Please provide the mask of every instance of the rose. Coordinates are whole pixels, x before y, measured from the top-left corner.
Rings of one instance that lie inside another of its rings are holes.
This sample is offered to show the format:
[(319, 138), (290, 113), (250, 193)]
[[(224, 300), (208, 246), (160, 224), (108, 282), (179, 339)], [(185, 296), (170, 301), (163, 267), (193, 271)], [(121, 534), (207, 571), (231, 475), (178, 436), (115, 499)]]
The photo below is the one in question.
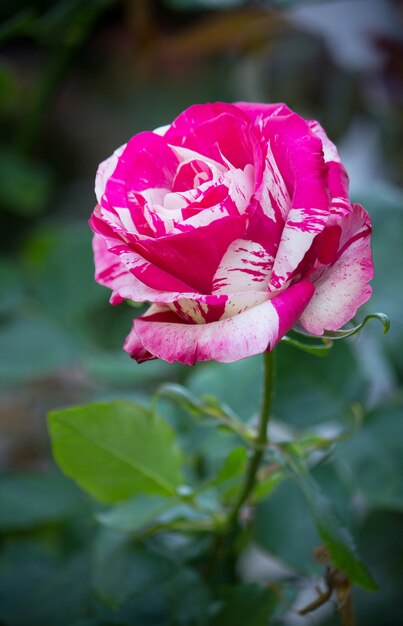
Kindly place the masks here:
[(317, 122), (306, 121), (282, 104), (216, 103), (192, 106), (179, 115), (170, 126), (136, 135), (99, 166), (96, 181), (97, 205), (89, 222), (95, 233), (93, 242), (97, 281), (113, 290), (110, 303), (117, 304), (125, 299), (153, 304), (135, 321), (123, 347), (139, 362), (153, 358), (192, 364), (199, 360), (233, 361), (272, 349), (297, 321), (308, 331), (316, 335), (342, 327), (371, 295), (369, 282), (373, 275), (370, 242), (371, 225), (368, 215), (360, 205), (351, 204), (348, 193), (348, 179), (336, 149)]

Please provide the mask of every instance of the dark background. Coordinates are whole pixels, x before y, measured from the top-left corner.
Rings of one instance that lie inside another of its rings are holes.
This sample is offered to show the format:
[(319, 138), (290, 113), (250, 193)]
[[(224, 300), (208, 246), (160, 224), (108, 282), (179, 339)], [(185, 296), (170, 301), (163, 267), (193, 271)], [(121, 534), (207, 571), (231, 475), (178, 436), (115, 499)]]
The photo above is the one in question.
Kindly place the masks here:
[[(366, 207), (374, 222), (373, 246), (375, 265), (374, 294), (365, 311), (383, 310), (392, 320), (391, 332), (385, 337), (376, 321), (366, 327), (358, 339), (338, 345), (324, 362), (281, 345), (275, 414), (294, 429), (327, 427), (349, 420), (351, 402), (360, 402), (364, 418), (354, 438), (342, 444), (316, 470), (317, 478), (337, 502), (356, 535), (360, 551), (382, 588), (375, 594), (355, 592), (361, 624), (391, 626), (400, 623), (403, 558), (403, 419), (402, 404), (403, 360), (403, 40), (403, 6), (398, 2), (383, 0), (284, 1), (200, 0), (76, 0), (42, 1), (2, 0), (0, 8), (0, 289), (0, 623), (7, 626), (127, 623), (123, 621), (98, 621), (88, 608), (90, 594), (102, 594), (82, 563), (90, 542), (88, 500), (82, 500), (70, 482), (53, 474), (45, 416), (52, 408), (103, 398), (122, 397), (144, 399), (163, 380), (181, 380), (197, 392), (215, 393), (249, 417), (257, 409), (259, 390), (256, 358), (226, 366), (207, 363), (192, 369), (158, 362), (137, 365), (120, 349), (134, 313), (128, 306), (109, 307), (107, 290), (94, 283), (90, 232), (87, 221), (95, 202), (93, 188), (97, 164), (136, 132), (164, 125), (191, 103), (222, 100), (283, 101), (305, 117), (318, 119), (338, 146), (350, 176), (352, 197)], [(298, 496), (287, 484), (257, 510), (256, 544), (274, 554), (308, 581), (315, 573), (310, 549), (319, 542)], [(210, 433), (204, 433), (202, 461), (214, 468), (229, 450)], [(197, 624), (184, 616), (171, 623)], [(290, 615), (287, 624), (307, 623)], [(141, 624), (158, 624), (143, 615)], [(91, 585), (76, 585), (80, 577)], [(324, 619), (333, 624), (330, 610)]]

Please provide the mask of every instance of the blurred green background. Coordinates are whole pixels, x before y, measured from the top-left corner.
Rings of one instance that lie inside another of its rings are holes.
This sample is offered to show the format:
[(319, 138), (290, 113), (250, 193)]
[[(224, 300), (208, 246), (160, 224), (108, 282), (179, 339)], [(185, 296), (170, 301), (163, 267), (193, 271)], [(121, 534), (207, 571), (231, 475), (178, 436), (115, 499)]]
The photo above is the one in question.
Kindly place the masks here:
[[(378, 593), (355, 592), (359, 624), (395, 626), (402, 621), (403, 549), (403, 188), (403, 6), (391, 0), (276, 1), (208, 0), (42, 0), (3, 0), (0, 7), (0, 286), (0, 622), (1, 626), (129, 624), (199, 624), (205, 602), (201, 581), (184, 566), (176, 578), (168, 566), (171, 558), (139, 548), (132, 562), (117, 544), (109, 555), (94, 543), (93, 504), (52, 468), (45, 416), (49, 409), (112, 397), (146, 399), (161, 381), (184, 381), (194, 392), (215, 394), (249, 418), (257, 409), (259, 398), (259, 357), (225, 366), (212, 363), (189, 368), (154, 361), (138, 366), (121, 350), (134, 310), (108, 306), (109, 291), (94, 283), (90, 230), (87, 221), (95, 202), (93, 190), (96, 165), (136, 132), (162, 126), (192, 103), (221, 100), (282, 101), (305, 117), (318, 119), (339, 147), (350, 177), (353, 199), (367, 207), (374, 224), (373, 246), (375, 265), (374, 294), (365, 311), (383, 310), (391, 319), (391, 332), (385, 337), (376, 322), (368, 325), (357, 339), (338, 345), (324, 361), (280, 345), (278, 383), (274, 412), (289, 428), (328, 432), (349, 420), (351, 402), (360, 402), (364, 417), (355, 437), (340, 444), (314, 471), (355, 532), (361, 553), (381, 587)], [(254, 553), (245, 558), (243, 578), (268, 582), (277, 579), (272, 564), (266, 569), (266, 554), (274, 554), (303, 593), (319, 573), (310, 552), (320, 542), (294, 488), (285, 483), (257, 510)], [(198, 441), (197, 461), (207, 474), (222, 463), (232, 443), (214, 431), (177, 420), (176, 426), (189, 456)], [(338, 623), (330, 607), (311, 623)], [(305, 624), (292, 610), (277, 623)], [(169, 571), (170, 586), (160, 581), (162, 571)], [(111, 579), (104, 581), (100, 572), (111, 567)], [(157, 600), (146, 598), (158, 587)]]

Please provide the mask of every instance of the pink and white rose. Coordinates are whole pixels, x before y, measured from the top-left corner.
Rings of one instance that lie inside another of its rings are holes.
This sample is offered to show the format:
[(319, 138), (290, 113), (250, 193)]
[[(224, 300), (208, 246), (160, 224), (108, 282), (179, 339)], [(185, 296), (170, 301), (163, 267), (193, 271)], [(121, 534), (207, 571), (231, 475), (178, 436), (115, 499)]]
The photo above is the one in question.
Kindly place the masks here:
[(126, 300), (151, 303), (146, 313), (136, 319), (123, 347), (138, 362), (156, 358), (190, 364), (205, 360), (230, 362), (272, 349), (296, 322), (315, 335), (340, 328), (354, 316), (358, 307), (370, 298), (373, 272), (370, 243), (371, 223), (363, 207), (350, 203), (347, 176), (336, 148), (317, 122), (304, 120), (283, 104), (219, 103), (192, 106), (179, 115), (170, 126), (136, 135), (99, 166), (96, 179), (97, 204), (89, 222), (95, 233), (93, 242), (97, 282), (112, 289), (111, 304)]

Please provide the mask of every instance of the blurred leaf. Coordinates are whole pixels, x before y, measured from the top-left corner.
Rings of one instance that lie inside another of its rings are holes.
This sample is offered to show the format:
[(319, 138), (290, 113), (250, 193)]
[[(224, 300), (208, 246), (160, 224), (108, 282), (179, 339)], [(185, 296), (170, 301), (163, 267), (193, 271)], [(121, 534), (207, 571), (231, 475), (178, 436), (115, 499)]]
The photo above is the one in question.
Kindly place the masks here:
[(39, 317), (24, 317), (13, 321), (0, 327), (0, 353), (8, 357), (0, 362), (0, 380), (2, 384), (18, 383), (28, 379), (34, 379), (54, 373), (58, 369), (71, 364), (77, 357), (78, 349), (71, 337), (60, 329), (50, 320), (46, 320)]
[(24, 253), (25, 266), (27, 275), (31, 282), (35, 294), (41, 304), (51, 316), (76, 330), (77, 321), (83, 319), (84, 315), (89, 314), (95, 306), (102, 303), (106, 306), (107, 302), (107, 292), (95, 283), (93, 257), (91, 242), (92, 234), (87, 224), (78, 222), (53, 228), (44, 228), (34, 233), (28, 241)]
[(163, 498), (158, 496), (154, 496), (139, 494), (133, 498), (104, 512), (97, 515), (98, 521), (103, 525), (114, 530), (121, 531), (129, 531), (132, 533), (138, 533), (155, 524), (160, 514), (177, 504), (176, 498)]
[(346, 573), (351, 582), (369, 590), (376, 590), (377, 586), (369, 572), (359, 558), (355, 544), (349, 531), (342, 523), (332, 505), (313, 478), (308, 472), (301, 458), (296, 454), (292, 444), (282, 444), (280, 448), (284, 454), (284, 458), (292, 471), (293, 476), (300, 488), (307, 502), (319, 534), (326, 547), (329, 549), (334, 565)]
[(49, 416), (49, 426), (54, 456), (63, 471), (98, 500), (108, 503), (118, 502), (139, 493), (173, 495), (181, 482), (181, 457), (175, 445), (172, 430), (162, 419), (143, 406), (125, 401), (115, 401), (105, 404), (95, 404), (52, 412)]
[(266, 499), (277, 487), (279, 485), (288, 477), (286, 472), (282, 469), (274, 465), (262, 469), (259, 476), (258, 482), (253, 492), (252, 496), (253, 502), (259, 502)]
[(82, 503), (82, 496), (72, 483), (62, 476), (53, 474), (7, 474), (0, 477), (0, 531), (8, 531), (32, 528), (42, 524), (55, 523), (70, 517)]
[(49, 203), (53, 185), (52, 175), (49, 169), (45, 164), (27, 159), (12, 150), (5, 150), (4, 146), (0, 152), (0, 210), (8, 209), (20, 215), (28, 217), (36, 215), (44, 211)]
[[(23, 559), (23, 568), (21, 561), (6, 564), (2, 564), (3, 575), (0, 574), (0, 618), (8, 626), (62, 626), (71, 626), (79, 619), (84, 616), (88, 606), (90, 592), (89, 583), (89, 559), (83, 554), (78, 556), (70, 558), (62, 563), (48, 563), (46, 567), (37, 567), (26, 554)], [(20, 599), (23, 591), (23, 603)]]
[[(392, 331), (387, 337), (377, 336), (378, 341), (382, 342), (382, 346), (388, 347), (400, 369), (401, 374), (403, 370), (403, 352), (401, 348), (403, 337), (403, 320), (402, 316), (403, 302), (403, 291), (397, 287), (401, 282), (401, 269), (403, 262), (403, 194), (400, 188), (384, 185), (371, 188), (370, 193), (364, 189), (360, 195), (360, 201), (370, 213), (373, 224), (372, 244), (375, 270), (373, 282), (373, 292), (370, 303), (372, 308), (384, 310), (390, 319)], [(393, 250), (393, 255), (389, 252)]]
[(164, 498), (156, 496), (145, 496), (141, 494), (103, 513), (97, 514), (97, 519), (105, 526), (114, 530), (129, 532), (137, 536), (146, 533), (156, 532), (166, 529), (183, 528), (181, 522), (185, 522), (186, 528), (198, 530), (200, 522), (209, 524), (209, 516), (196, 510), (189, 504), (185, 504), (178, 497)]
[(163, 583), (162, 592), (169, 608), (169, 614), (175, 616), (176, 623), (181, 626), (202, 626), (207, 624), (210, 600), (210, 591), (200, 573), (189, 567), (181, 567), (170, 577)]
[(222, 603), (221, 607), (209, 623), (212, 626), (246, 626), (266, 626), (269, 622), (278, 600), (274, 593), (266, 588), (254, 583), (235, 585), (222, 593)]
[(403, 512), (403, 483), (401, 479), (403, 471), (403, 458), (401, 444), (403, 437), (403, 424), (402, 415), (403, 401), (398, 399), (394, 405), (378, 407), (366, 416), (363, 426), (353, 439), (340, 443), (337, 447), (335, 452), (350, 483), (358, 489), (372, 507)]
[(204, 415), (204, 405), (202, 401), (194, 395), (185, 387), (181, 385), (172, 383), (167, 383), (162, 385), (157, 392), (156, 397), (163, 397), (171, 400), (178, 404), (188, 412), (193, 415)]
[(181, 385), (172, 383), (167, 383), (160, 388), (155, 396), (156, 399), (161, 398), (166, 398), (172, 400), (189, 413), (196, 417), (202, 417), (212, 418), (213, 422), (216, 421), (221, 429), (235, 433), (248, 440), (254, 436), (254, 432), (245, 426), (231, 408), (221, 402), (216, 397), (209, 395), (205, 395), (201, 398), (197, 398), (194, 394), (185, 387)]
[(138, 597), (147, 592), (150, 588), (154, 588), (174, 573), (174, 564), (164, 557), (155, 553), (151, 553), (145, 546), (133, 542), (129, 535), (115, 532), (111, 530), (104, 530), (95, 538), (92, 577), (92, 582), (95, 592), (109, 607), (116, 608), (131, 596)]
[(271, 493), (270, 497), (259, 503), (256, 509), (256, 515), (254, 532), (255, 541), (265, 550), (288, 565), (305, 574), (317, 571), (317, 567), (312, 558), (312, 550), (320, 541), (311, 517), (307, 509), (306, 503), (300, 491), (292, 481), (289, 479), (284, 481)]
[(223, 465), (220, 469), (216, 477), (212, 482), (214, 484), (219, 484), (225, 482), (243, 474), (246, 468), (247, 462), (247, 450), (243, 447), (238, 447), (233, 449), (227, 457)]
[[(286, 344), (280, 344), (277, 348), (277, 365), (276, 388), (273, 404), (273, 414), (281, 417), (288, 423), (306, 427), (310, 425), (327, 421), (338, 420), (347, 413), (352, 402), (360, 400), (366, 391), (365, 379), (351, 348), (346, 342), (338, 342), (327, 359), (320, 360), (293, 349)], [(242, 419), (246, 421), (258, 414), (262, 392), (262, 366), (261, 355), (227, 364), (213, 363), (199, 367), (192, 371), (188, 379), (188, 386), (195, 395), (211, 394), (217, 397), (219, 401), (235, 409)]]

